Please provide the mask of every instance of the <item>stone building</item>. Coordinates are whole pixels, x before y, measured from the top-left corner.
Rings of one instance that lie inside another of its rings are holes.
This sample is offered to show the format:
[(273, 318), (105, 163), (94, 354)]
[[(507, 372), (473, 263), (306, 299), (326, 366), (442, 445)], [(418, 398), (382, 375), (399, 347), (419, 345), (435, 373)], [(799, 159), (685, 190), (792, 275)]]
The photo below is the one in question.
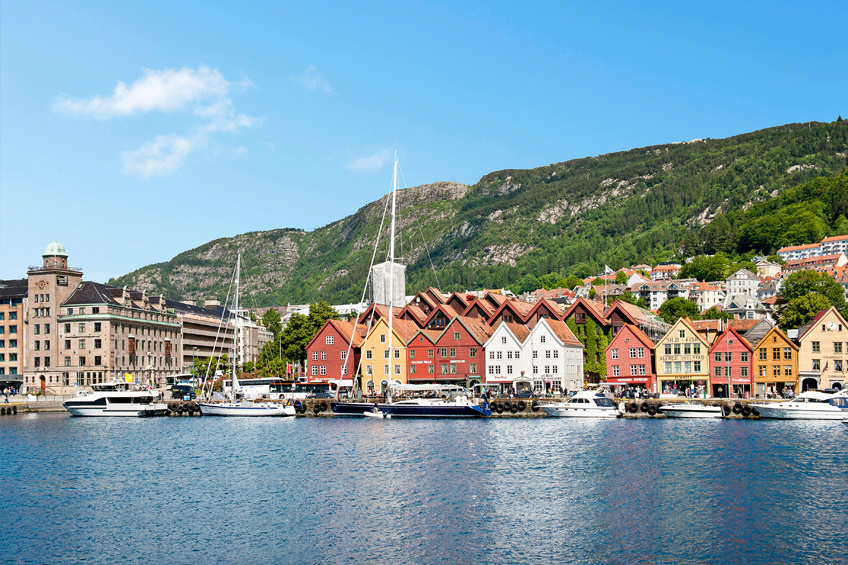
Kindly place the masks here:
[(25, 334), (22, 330), (27, 308), (27, 301), (28, 283), (27, 279), (17, 279), (13, 280), (0, 280), (0, 389), (11, 387), (19, 388), (23, 382)]

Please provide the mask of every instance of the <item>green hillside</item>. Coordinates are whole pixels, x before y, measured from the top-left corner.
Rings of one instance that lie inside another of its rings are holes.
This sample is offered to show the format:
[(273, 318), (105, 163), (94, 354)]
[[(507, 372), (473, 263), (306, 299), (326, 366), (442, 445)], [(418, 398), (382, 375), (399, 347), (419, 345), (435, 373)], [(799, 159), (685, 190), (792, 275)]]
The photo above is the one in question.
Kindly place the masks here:
[[(841, 120), (831, 123), (791, 124), (719, 140), (710, 139), (660, 145), (559, 163), (528, 170), (505, 170), (488, 174), (471, 187), (447, 181), (399, 191), (397, 251), (407, 265), (408, 294), (431, 285), (447, 291), (516, 285), (525, 274), (595, 274), (606, 264), (614, 268), (635, 263), (652, 263), (694, 253), (772, 251), (782, 245), (804, 243), (845, 231), (845, 171), (848, 166), (848, 124)], [(184, 299), (224, 299), (238, 248), (244, 254), (248, 306), (310, 302), (322, 299), (333, 303), (354, 302), (360, 299), (387, 197), (314, 232), (285, 229), (250, 233), (215, 241), (183, 253), (168, 262), (145, 267), (110, 282)], [(376, 260), (386, 259), (385, 234)]]

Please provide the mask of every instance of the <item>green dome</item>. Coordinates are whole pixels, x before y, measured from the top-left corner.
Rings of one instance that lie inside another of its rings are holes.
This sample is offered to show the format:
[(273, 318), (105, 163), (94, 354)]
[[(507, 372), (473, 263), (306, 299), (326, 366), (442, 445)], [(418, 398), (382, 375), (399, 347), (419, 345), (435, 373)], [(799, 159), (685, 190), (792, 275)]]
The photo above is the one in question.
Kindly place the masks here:
[(47, 246), (43, 255), (43, 257), (48, 257), (57, 256), (66, 257), (68, 256), (63, 245), (55, 240)]

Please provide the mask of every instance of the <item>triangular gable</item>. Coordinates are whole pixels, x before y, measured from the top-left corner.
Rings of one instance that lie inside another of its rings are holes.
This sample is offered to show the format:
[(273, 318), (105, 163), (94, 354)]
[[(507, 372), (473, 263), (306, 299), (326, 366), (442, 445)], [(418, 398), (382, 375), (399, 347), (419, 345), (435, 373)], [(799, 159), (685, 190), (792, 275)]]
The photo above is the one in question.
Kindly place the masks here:
[(493, 333), (493, 329), (483, 320), (476, 318), (472, 318), (456, 316), (450, 322), (442, 333), (443, 335), (451, 331), (451, 328), (456, 324), (461, 325), (472, 338), (481, 346), (486, 343)]
[(697, 338), (704, 346), (707, 351), (710, 349), (710, 343), (706, 340), (702, 334), (695, 329), (688, 317), (684, 317), (679, 319), (671, 328), (657, 343), (657, 348), (668, 339), (674, 336), (676, 332), (678, 332), (681, 326), (683, 326)]
[(726, 331), (721, 334), (715, 341), (710, 349), (711, 353), (718, 348), (725, 347), (720, 345), (724, 340), (728, 339), (728, 335), (729, 333), (731, 338), (736, 339), (750, 351), (748, 352), (753, 352), (753, 346), (733, 328), (729, 327)]
[(453, 292), (446, 301), (446, 304), (453, 308), (456, 311), (460, 313), (465, 311), (469, 307), (470, 302), (464, 293)]
[(488, 348), (493, 344), (495, 339), (500, 336), (501, 333), (506, 333), (518, 343), (523, 344), (530, 335), (530, 331), (526, 325), (504, 322), (502, 322), (495, 326), (492, 330), (491, 336), (484, 346), (484, 348)]
[(842, 323), (845, 326), (846, 322), (835, 307), (831, 306), (830, 308), (820, 311), (811, 322), (802, 326), (799, 329), (798, 341), (801, 341), (808, 332), (822, 319), (829, 313), (832, 311)]
[(453, 318), (460, 314), (446, 304), (439, 303), (433, 311), (428, 316), (422, 326), (429, 329), (434, 329), (434, 325), (437, 320), (444, 319), (445, 323), (443, 327), (435, 326), (440, 330), (447, 326)]
[(476, 300), (471, 301), (467, 309), (461, 313), (461, 316), (479, 318), (485, 320), (489, 320), (496, 309), (485, 300), (476, 299)]
[[(499, 308), (488, 318), (488, 323), (493, 326), (497, 324), (502, 319), (512, 323), (518, 322), (522, 323), (526, 322), (527, 317), (532, 308), (526, 308), (518, 301), (508, 300), (503, 302)], [(507, 320), (511, 316), (513, 320)]]
[(774, 343), (772, 337), (777, 336), (779, 341), (785, 345), (787, 344), (793, 348), (795, 352), (799, 351), (799, 347), (777, 326), (773, 326), (757, 343), (753, 348), (770, 347), (769, 343)]
[(637, 325), (631, 324), (625, 324), (612, 340), (608, 348), (617, 343), (620, 339), (623, 340), (627, 335), (631, 335), (650, 350), (654, 349), (656, 345), (651, 338), (640, 329)]
[[(525, 321), (541, 318), (545, 318), (557, 320), (562, 320), (563, 316), (562, 310), (558, 304), (549, 299), (542, 299), (536, 303), (525, 318)], [(546, 312), (547, 316), (541, 314)]]
[(434, 287), (429, 287), (424, 293), (429, 296), (435, 303), (440, 304), (444, 304), (446, 301), (444, 296), (440, 290)]
[(538, 322), (534, 327), (532, 332), (537, 334), (539, 326), (544, 325), (555, 338), (559, 341), (561, 345), (566, 345), (584, 347), (565, 322), (559, 320), (555, 320), (544, 318), (540, 318)]
[[(389, 310), (388, 306), (374, 303), (372, 302), (358, 318), (359, 324), (366, 323), (373, 313), (375, 322), (378, 319), (387, 319)], [(392, 309), (396, 318), (404, 308), (393, 306)]]
[(597, 323), (603, 327), (609, 326), (610, 322), (603, 314), (603, 303), (598, 303), (583, 297), (580, 297), (570, 306), (563, 316), (563, 321), (573, 316), (576, 310), (585, 310), (593, 319)]

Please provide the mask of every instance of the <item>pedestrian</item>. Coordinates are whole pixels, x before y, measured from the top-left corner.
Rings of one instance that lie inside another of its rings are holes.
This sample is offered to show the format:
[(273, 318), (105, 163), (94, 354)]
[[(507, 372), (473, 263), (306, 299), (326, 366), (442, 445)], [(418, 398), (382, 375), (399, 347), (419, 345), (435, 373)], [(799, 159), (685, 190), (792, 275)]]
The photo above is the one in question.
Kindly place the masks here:
[(5, 400), (5, 404), (9, 404), (9, 398), (8, 400), (9, 395), (9, 391), (8, 387), (7, 387), (3, 389), (3, 392)]

